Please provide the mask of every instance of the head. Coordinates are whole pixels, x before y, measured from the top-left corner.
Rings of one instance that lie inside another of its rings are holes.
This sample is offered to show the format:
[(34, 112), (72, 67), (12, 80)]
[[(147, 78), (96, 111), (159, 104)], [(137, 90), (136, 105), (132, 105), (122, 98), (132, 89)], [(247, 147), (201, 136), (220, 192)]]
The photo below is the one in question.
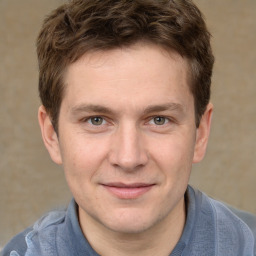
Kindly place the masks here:
[(207, 29), (201, 13), (191, 0), (136, 0), (132, 1), (124, 0), (113, 1), (109, 0), (71, 0), (51, 13), (45, 20), (37, 41), (37, 49), (39, 64), (39, 90), (42, 103), (51, 117), (54, 128), (58, 133), (58, 119), (60, 107), (65, 93), (64, 77), (67, 67), (79, 59), (86, 53), (94, 51), (126, 47), (141, 41), (152, 43), (162, 47), (162, 48), (176, 52), (189, 62), (189, 88), (194, 97), (195, 119), (197, 127), (209, 101), (212, 70), (214, 60), (210, 44), (210, 35)]
[(38, 41), (38, 50), (40, 73), (40, 82), (39, 87), (43, 105), (39, 110), (39, 119), (44, 142), (54, 162), (63, 165), (67, 181), (73, 195), (79, 206), (79, 219), (86, 235), (91, 223), (92, 231), (98, 228), (98, 232), (105, 230), (126, 233), (139, 233), (149, 230), (168, 218), (174, 225), (174, 231), (179, 226), (181, 232), (183, 227), (178, 225), (184, 216), (184, 194), (187, 186), (192, 164), (201, 160), (205, 152), (209, 131), (212, 107), (208, 104), (210, 95), (210, 84), (213, 61), (209, 40), (209, 34), (199, 11), (191, 1), (143, 0), (74, 0), (56, 10), (46, 19)]

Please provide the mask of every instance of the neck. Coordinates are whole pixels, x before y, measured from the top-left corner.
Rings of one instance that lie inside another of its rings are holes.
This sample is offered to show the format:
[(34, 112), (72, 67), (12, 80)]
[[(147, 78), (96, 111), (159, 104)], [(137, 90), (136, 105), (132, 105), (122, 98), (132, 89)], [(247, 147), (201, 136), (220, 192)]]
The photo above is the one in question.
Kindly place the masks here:
[[(152, 256), (150, 255), (166, 256), (170, 254), (180, 239), (185, 223), (186, 216), (185, 211), (185, 203), (183, 199), (175, 209), (175, 210), (149, 229), (139, 233), (122, 233), (111, 230), (98, 223), (87, 214), (87, 219), (80, 224), (83, 232), (90, 244), (99, 255), (106, 256)], [(79, 208), (79, 215), (81, 214), (81, 210)], [(83, 223), (87, 223), (84, 226)]]

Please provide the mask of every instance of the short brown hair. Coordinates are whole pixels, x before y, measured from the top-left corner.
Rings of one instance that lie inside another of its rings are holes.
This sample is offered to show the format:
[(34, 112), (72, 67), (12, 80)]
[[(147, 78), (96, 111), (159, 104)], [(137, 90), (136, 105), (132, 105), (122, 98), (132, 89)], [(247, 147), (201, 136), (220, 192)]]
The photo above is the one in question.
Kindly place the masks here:
[(195, 101), (196, 124), (198, 127), (201, 117), (205, 110), (210, 98), (210, 90), (212, 70), (214, 61), (210, 44), (210, 34), (207, 29), (201, 13), (191, 0), (72, 0), (55, 10), (45, 19), (37, 41), (37, 49), (39, 64), (39, 90), (42, 103), (51, 117), (54, 128), (57, 132), (58, 118), (59, 112), (64, 92), (63, 75), (67, 66), (77, 60), (88, 51), (101, 50), (106, 50), (119, 47), (128, 46), (141, 40), (153, 43), (175, 51), (188, 60), (190, 67), (190, 71), (191, 81), (189, 86)]

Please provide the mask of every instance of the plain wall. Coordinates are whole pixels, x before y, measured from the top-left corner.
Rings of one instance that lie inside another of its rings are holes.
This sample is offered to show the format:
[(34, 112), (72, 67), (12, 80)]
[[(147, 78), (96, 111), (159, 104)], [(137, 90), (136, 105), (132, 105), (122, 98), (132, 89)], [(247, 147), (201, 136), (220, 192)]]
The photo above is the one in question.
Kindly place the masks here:
[[(40, 104), (37, 89), (38, 78), (35, 48), (35, 41), (44, 16), (63, 1), (59, 0), (0, 0), (0, 148), (0, 245), (4, 244), (15, 234), (30, 225), (44, 213), (51, 209), (67, 205), (71, 197), (61, 168), (52, 163), (43, 145), (37, 121), (37, 109)], [(242, 209), (256, 213), (256, 165), (255, 161), (256, 157), (256, 55), (255, 47), (256, 37), (256, 0), (195, 0), (205, 15), (207, 23), (213, 36), (213, 47), (216, 58), (212, 87), (212, 98), (215, 108), (211, 135), (207, 154), (203, 162), (194, 166), (191, 179), (192, 184), (212, 196)]]

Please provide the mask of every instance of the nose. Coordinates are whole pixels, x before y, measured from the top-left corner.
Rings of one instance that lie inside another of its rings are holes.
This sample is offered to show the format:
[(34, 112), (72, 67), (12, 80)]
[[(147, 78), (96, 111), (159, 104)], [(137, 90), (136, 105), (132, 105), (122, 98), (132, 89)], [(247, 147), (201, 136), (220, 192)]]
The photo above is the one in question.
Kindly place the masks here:
[(141, 133), (135, 125), (124, 125), (119, 127), (115, 133), (112, 138), (111, 145), (111, 149), (109, 155), (109, 160), (112, 165), (121, 169), (125, 171), (131, 171), (129, 172), (135, 171), (142, 167), (146, 165), (148, 161), (148, 155), (146, 150), (146, 146)]

